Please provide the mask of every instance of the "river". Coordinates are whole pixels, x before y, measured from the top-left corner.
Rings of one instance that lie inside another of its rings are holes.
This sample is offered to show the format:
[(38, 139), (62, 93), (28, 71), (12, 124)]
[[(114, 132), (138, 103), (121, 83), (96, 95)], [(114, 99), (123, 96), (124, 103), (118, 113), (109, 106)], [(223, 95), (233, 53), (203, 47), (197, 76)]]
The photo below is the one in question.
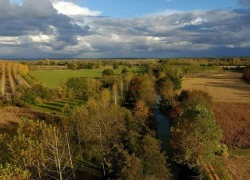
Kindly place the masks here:
[(171, 161), (173, 154), (170, 143), (170, 139), (171, 133), (170, 135), (171, 125), (171, 120), (163, 114), (160, 110), (160, 106), (159, 104), (160, 100), (160, 96), (158, 96), (156, 112), (157, 132), (157, 137), (161, 142), (161, 150), (166, 152), (166, 153), (168, 157), (168, 162), (170, 165), (171, 170), (175, 180), (189, 180), (194, 178), (191, 178), (197, 175), (197, 174), (189, 169), (188, 167), (176, 164), (176, 163)]

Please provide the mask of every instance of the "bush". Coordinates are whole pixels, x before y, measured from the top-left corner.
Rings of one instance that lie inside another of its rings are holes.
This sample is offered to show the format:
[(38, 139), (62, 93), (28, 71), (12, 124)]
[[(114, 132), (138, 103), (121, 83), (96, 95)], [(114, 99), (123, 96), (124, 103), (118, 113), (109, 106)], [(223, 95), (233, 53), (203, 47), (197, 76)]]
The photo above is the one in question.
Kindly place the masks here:
[(246, 67), (243, 72), (243, 79), (248, 82), (250, 82), (250, 67)]

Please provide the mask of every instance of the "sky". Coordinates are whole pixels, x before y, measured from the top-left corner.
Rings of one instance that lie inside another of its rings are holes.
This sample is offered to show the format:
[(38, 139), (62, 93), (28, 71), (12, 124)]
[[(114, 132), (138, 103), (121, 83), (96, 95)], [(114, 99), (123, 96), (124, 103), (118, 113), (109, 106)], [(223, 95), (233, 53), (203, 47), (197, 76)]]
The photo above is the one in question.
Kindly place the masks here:
[(21, 58), (110, 58), (154, 58), (177, 57), (208, 57), (231, 56), (250, 56), (250, 0), (209, 0), (209, 1), (197, 0), (98, 0), (0, 0), (0, 58), (16, 59)]

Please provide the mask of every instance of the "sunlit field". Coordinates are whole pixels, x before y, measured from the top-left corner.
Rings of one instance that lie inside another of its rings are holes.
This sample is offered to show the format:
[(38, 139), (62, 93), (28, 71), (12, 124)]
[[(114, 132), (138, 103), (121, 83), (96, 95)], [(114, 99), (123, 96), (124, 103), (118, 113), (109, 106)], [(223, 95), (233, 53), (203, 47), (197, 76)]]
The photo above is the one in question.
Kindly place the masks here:
[[(73, 77), (77, 77), (96, 78), (100, 78), (104, 69), (112, 69), (112, 66), (104, 66), (106, 67), (101, 67), (98, 69), (92, 69), (72, 70), (39, 70), (33, 71), (32, 70), (31, 75), (40, 80), (45, 82), (50, 88), (55, 88), (62, 84), (70, 78)], [(134, 66), (130, 68), (125, 68), (129, 71), (133, 71), (138, 73), (142, 73), (146, 72), (147, 68), (143, 66), (143, 67)], [(123, 69), (123, 68), (121, 65), (118, 69), (114, 70), (115, 74), (116, 75), (120, 75)]]

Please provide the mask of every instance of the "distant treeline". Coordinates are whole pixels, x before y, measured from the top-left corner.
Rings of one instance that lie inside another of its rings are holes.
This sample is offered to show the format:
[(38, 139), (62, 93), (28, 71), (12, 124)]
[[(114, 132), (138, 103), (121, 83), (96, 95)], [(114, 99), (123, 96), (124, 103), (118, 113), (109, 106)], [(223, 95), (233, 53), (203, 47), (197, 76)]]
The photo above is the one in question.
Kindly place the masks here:
[[(63, 66), (67, 66), (67, 64), (75, 62), (77, 64), (85, 64), (84, 68), (89, 68), (90, 66), (98, 64), (99, 66), (112, 65), (117, 62), (120, 65), (127, 65), (132, 64), (130, 65), (150, 64), (154, 64), (159, 62), (171, 65), (190, 65), (211, 66), (245, 66), (250, 65), (250, 57), (226, 57), (224, 58), (177, 58), (145, 59), (132, 59), (134, 58), (128, 59), (54, 59), (32, 60), (22, 60), (20, 61), (24, 64), (35, 65), (48, 65), (52, 66), (54, 65)], [(86, 64), (90, 64), (87, 67)]]

